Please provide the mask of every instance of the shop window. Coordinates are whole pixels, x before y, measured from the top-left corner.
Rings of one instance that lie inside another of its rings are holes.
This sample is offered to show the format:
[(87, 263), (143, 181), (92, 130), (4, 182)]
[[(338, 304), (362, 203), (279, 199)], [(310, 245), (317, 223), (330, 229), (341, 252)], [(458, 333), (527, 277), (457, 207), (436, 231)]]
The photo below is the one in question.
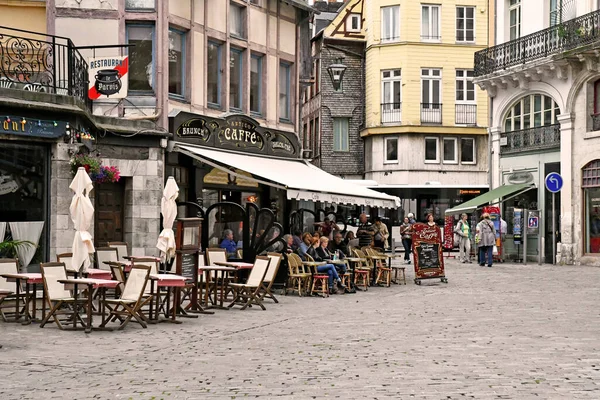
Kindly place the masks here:
[(209, 106), (220, 107), (221, 103), (222, 68), (221, 56), (222, 46), (218, 43), (209, 41), (208, 44), (207, 78), (207, 100)]
[(585, 253), (600, 253), (600, 160), (594, 160), (585, 166), (582, 170), (582, 187), (584, 191), (585, 207)]
[(186, 33), (172, 29), (169, 29), (169, 49), (168, 53), (169, 63), (169, 94), (179, 97), (185, 97), (185, 53)]
[(126, 27), (127, 39), (127, 43), (135, 46), (129, 48), (129, 89), (131, 92), (148, 93), (153, 91), (155, 74), (154, 61), (154, 47), (153, 43), (154, 37), (154, 26), (131, 24)]
[(398, 138), (386, 138), (384, 144), (385, 142), (385, 163), (397, 163), (398, 161)]
[(425, 163), (439, 163), (439, 154), (438, 150), (439, 138), (425, 138)]

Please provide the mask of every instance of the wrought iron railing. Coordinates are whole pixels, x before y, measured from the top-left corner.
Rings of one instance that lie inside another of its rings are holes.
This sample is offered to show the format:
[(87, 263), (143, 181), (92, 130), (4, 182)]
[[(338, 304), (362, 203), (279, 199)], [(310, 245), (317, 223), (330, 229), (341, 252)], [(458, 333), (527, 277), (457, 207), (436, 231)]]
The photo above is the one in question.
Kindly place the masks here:
[(518, 131), (506, 132), (501, 134), (501, 154), (507, 154), (525, 151), (545, 150), (560, 147), (560, 124), (555, 124), (546, 126), (526, 129)]
[(442, 103), (421, 103), (421, 123), (430, 124), (442, 124)]
[(455, 124), (462, 125), (477, 125), (477, 104), (455, 104)]
[(599, 131), (600, 129), (600, 114), (593, 114), (591, 115), (592, 121), (592, 131)]
[(401, 102), (395, 103), (381, 103), (381, 124), (392, 123), (397, 123), (401, 122)]
[(476, 52), (474, 58), (474, 70), (475, 76), (482, 76), (523, 63), (593, 43), (600, 39), (600, 9), (579, 17), (517, 39)]
[(69, 38), (50, 35), (0, 26), (0, 88), (18, 89), (39, 92), (53, 93), (75, 97), (89, 105), (88, 94), (88, 64)]

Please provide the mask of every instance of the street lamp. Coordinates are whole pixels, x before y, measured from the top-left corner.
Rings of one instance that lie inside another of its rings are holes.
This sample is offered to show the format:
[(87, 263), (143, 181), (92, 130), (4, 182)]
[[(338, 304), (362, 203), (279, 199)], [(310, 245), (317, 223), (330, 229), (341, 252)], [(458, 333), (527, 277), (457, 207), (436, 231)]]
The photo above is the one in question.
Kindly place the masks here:
[(330, 65), (327, 69), (333, 84), (334, 90), (338, 91), (340, 89), (344, 73), (347, 68), (347, 66), (341, 63), (343, 59), (339, 58), (341, 59), (337, 59), (335, 63)]

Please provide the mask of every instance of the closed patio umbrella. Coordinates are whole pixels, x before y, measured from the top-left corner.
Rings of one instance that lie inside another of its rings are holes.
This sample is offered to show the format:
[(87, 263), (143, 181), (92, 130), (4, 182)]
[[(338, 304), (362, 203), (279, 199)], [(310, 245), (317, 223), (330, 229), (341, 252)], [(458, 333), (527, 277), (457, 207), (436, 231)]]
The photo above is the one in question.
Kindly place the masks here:
[(163, 216), (163, 229), (159, 236), (156, 247), (160, 250), (160, 257), (163, 262), (168, 262), (175, 254), (175, 237), (173, 229), (173, 224), (177, 215), (177, 209), (176, 200), (179, 193), (179, 189), (173, 177), (169, 177), (163, 191), (163, 195), (161, 201), (161, 212)]
[(85, 273), (91, 264), (89, 255), (95, 251), (91, 234), (88, 232), (94, 215), (94, 208), (89, 197), (89, 193), (93, 188), (92, 182), (84, 168), (79, 167), (77, 173), (69, 187), (74, 193), (70, 208), (70, 214), (76, 230), (72, 249), (72, 267), (81, 272)]

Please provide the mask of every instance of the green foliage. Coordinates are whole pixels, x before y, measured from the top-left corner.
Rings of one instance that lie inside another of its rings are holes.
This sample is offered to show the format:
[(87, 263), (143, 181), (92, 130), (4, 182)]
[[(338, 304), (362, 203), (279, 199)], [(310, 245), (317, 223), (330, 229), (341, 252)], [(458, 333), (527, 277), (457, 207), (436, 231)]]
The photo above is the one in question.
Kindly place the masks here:
[(28, 241), (11, 240), (7, 240), (0, 243), (0, 258), (17, 258), (17, 248), (24, 246), (35, 246), (34, 242)]

